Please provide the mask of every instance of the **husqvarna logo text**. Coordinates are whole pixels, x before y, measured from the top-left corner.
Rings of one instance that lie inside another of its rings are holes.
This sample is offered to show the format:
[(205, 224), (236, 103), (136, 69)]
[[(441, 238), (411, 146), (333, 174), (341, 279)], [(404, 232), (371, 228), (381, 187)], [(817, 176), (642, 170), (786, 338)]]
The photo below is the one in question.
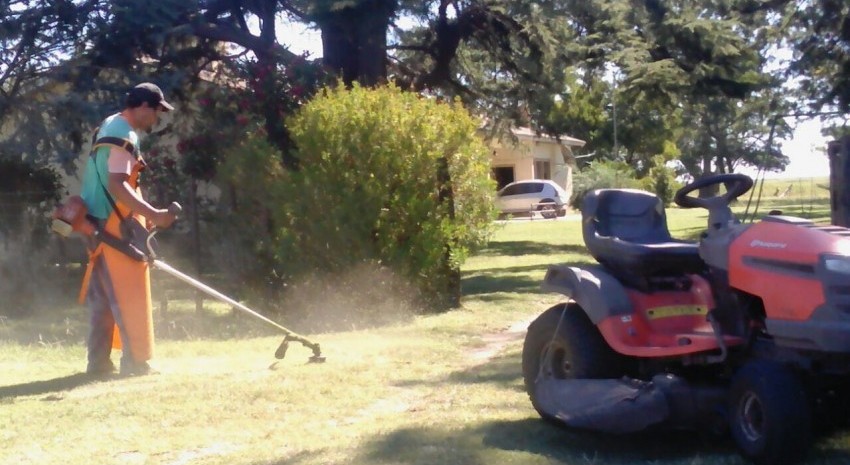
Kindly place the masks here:
[(774, 249), (782, 249), (787, 248), (787, 244), (783, 243), (771, 242), (765, 242), (757, 239), (750, 242), (750, 247), (754, 247)]

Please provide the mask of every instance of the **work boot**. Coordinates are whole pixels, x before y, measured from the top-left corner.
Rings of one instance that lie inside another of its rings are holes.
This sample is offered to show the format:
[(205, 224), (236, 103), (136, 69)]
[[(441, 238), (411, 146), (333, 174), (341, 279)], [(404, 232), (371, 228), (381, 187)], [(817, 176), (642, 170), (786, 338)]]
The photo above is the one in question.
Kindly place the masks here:
[(96, 363), (89, 363), (86, 370), (86, 374), (92, 377), (99, 378), (103, 378), (111, 376), (116, 370), (114, 363), (111, 360), (107, 359), (103, 361)]
[(147, 375), (158, 374), (158, 372), (154, 369), (146, 362), (132, 362), (126, 363), (122, 362), (120, 372), (120, 376), (125, 377), (142, 376)]

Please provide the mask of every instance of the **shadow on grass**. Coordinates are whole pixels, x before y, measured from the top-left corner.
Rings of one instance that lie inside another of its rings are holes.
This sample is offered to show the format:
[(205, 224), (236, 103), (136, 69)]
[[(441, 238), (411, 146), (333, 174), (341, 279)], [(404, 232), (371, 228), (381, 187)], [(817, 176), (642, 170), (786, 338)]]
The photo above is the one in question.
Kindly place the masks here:
[[(402, 429), (376, 439), (362, 448), (362, 463), (428, 464), (437, 463), (482, 465), (501, 462), (506, 463), (538, 463), (561, 464), (588, 463), (611, 465), (640, 464), (670, 465), (683, 463), (708, 465), (749, 463), (739, 456), (731, 437), (695, 431), (678, 431), (658, 429), (629, 435), (615, 435), (572, 429), (534, 417), (515, 421), (492, 421), (477, 427), (463, 430), (434, 428)], [(483, 364), (457, 371), (442, 379), (432, 380), (411, 380), (401, 384), (407, 386), (485, 383), (501, 385), (503, 389), (524, 392), (519, 353), (515, 350), (511, 350)], [(834, 431), (819, 438), (804, 464), (850, 463), (850, 451), (843, 447), (843, 436), (846, 432)], [(499, 451), (511, 453), (502, 457)], [(527, 408), (533, 414), (530, 401)]]
[(487, 247), (479, 252), (478, 255), (489, 256), (511, 256), (534, 255), (542, 255), (571, 253), (587, 255), (588, 251), (584, 245), (566, 244), (552, 244), (543, 242), (529, 241), (511, 241), (495, 242), (490, 243)]
[(296, 465), (306, 463), (315, 463), (315, 459), (316, 455), (320, 454), (326, 449), (321, 449), (319, 450), (310, 450), (300, 451), (291, 455), (291, 456), (284, 459), (279, 459), (275, 461), (271, 462), (264, 461), (259, 463), (266, 465)]
[[(503, 292), (524, 293), (522, 292), (538, 293), (545, 273), (549, 266), (555, 263), (548, 264), (530, 265), (513, 267), (493, 268), (477, 270), (469, 276), (462, 279), (463, 296), (473, 296)], [(589, 265), (585, 262), (574, 262), (570, 263), (557, 263), (561, 265), (580, 267)], [(529, 273), (538, 273), (539, 277), (528, 276)]]
[[(689, 463), (745, 463), (738, 458), (731, 441), (706, 438), (697, 434), (681, 432), (648, 433), (624, 436), (616, 436), (573, 430), (555, 426), (540, 419), (530, 418), (516, 421), (492, 421), (473, 428), (445, 430), (427, 427), (402, 429), (375, 439), (363, 447), (360, 463), (384, 463), (415, 464), (438, 463), (477, 465), (499, 463), (499, 457), (512, 463), (543, 462), (553, 464), (598, 463), (611, 464), (662, 463), (685, 461)], [(693, 461), (697, 457), (704, 458), (705, 462)]]
[(486, 361), (485, 363), (462, 370), (451, 373), (447, 378), (449, 382), (457, 384), (491, 384), (498, 385), (506, 389), (524, 392), (522, 377), (521, 356), (519, 352), (511, 351)]
[[(463, 296), (475, 296), (485, 294), (490, 294), (503, 292), (508, 293), (525, 293), (529, 292), (534, 293), (540, 291), (541, 279), (523, 275), (517, 275), (507, 271), (507, 268), (504, 273), (490, 273), (486, 272), (462, 279)], [(545, 271), (546, 267), (544, 265), (532, 267), (536, 270)]]
[(0, 399), (27, 396), (32, 396), (69, 391), (81, 386), (101, 381), (85, 373), (79, 373), (72, 375), (48, 380), (38, 381), (6, 386), (0, 386)]
[[(748, 464), (738, 453), (730, 437), (683, 431), (658, 430), (628, 435), (613, 435), (576, 430), (558, 426), (536, 418), (512, 421), (492, 421), (479, 426), (466, 429), (442, 429), (438, 427), (405, 428), (374, 439), (362, 447), (359, 463), (427, 464), (436, 463), (474, 465), (490, 465), (494, 463), (529, 463), (568, 464), (587, 463), (613, 465), (640, 464), (704, 464)], [(801, 464), (821, 464), (850, 463), (850, 452), (844, 449), (821, 445), (810, 452), (808, 459)]]

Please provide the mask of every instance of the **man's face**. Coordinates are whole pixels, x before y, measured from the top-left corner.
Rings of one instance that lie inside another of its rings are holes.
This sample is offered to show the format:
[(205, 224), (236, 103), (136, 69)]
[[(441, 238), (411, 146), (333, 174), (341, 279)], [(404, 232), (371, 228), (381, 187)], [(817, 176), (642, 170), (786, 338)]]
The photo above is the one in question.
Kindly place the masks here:
[(157, 124), (161, 110), (160, 105), (154, 105), (152, 106), (146, 102), (140, 107), (138, 107), (138, 123), (141, 129), (149, 133), (153, 127)]

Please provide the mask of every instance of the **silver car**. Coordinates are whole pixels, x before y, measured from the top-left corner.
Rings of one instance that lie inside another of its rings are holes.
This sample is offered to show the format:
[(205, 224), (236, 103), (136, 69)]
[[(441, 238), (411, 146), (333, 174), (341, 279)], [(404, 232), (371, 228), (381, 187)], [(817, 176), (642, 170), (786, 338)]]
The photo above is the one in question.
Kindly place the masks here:
[(496, 205), (503, 216), (523, 214), (529, 215), (538, 210), (545, 217), (549, 218), (557, 216), (563, 216), (566, 212), (566, 207), (569, 195), (562, 187), (550, 180), (537, 180), (514, 181), (497, 192)]

